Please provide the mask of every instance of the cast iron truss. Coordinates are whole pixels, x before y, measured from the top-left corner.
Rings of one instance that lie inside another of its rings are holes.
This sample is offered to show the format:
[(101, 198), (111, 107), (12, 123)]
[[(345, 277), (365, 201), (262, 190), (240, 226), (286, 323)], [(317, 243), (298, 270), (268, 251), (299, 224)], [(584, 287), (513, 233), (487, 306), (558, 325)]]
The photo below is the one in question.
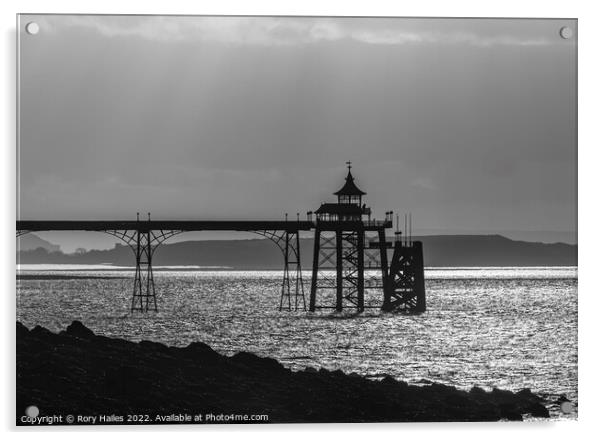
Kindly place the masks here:
[[(310, 312), (319, 309), (334, 309), (339, 312), (350, 307), (360, 313), (366, 308), (377, 308), (381, 307), (366, 300), (366, 293), (373, 291), (382, 292), (387, 274), (387, 255), (384, 228), (370, 231), (363, 230), (361, 223), (352, 229), (342, 230), (316, 229), (314, 247), (314, 260), (310, 301)], [(375, 231), (377, 237), (372, 237)]]
[(426, 304), (424, 280), (424, 269), (423, 260), (422, 243), (417, 241), (408, 243), (404, 243), (401, 241), (396, 241), (395, 245), (389, 273), (384, 291), (384, 302), (382, 307), (384, 311), (398, 311), (419, 313), (426, 311)]
[[(234, 222), (230, 221), (221, 222), (217, 221), (187, 221), (183, 222), (173, 221), (162, 222), (158, 221), (151, 221), (149, 216), (149, 221), (99, 222), (44, 221), (34, 222), (17, 222), (17, 238), (29, 232), (55, 230), (87, 230), (107, 233), (119, 239), (132, 249), (136, 261), (131, 307), (132, 312), (158, 311), (157, 299), (153, 269), (153, 256), (157, 248), (165, 241), (183, 232), (206, 230), (234, 230), (252, 232), (268, 238), (278, 246), (283, 255), (284, 263), (279, 310), (306, 310), (304, 287), (302, 275), (299, 236), (299, 230), (308, 230), (310, 226), (309, 222), (251, 221)], [(183, 226), (183, 229), (169, 229), (159, 228), (161, 224)], [(275, 229), (260, 228), (263, 225), (279, 228)]]

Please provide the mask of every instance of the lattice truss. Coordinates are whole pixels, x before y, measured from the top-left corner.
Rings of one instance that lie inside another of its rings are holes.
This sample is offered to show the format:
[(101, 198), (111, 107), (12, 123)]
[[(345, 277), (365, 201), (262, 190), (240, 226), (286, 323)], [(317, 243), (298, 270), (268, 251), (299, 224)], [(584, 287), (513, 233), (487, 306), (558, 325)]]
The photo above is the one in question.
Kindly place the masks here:
[(418, 303), (418, 295), (419, 289), (417, 285), (417, 281), (418, 270), (421, 270), (416, 263), (416, 254), (414, 248), (410, 246), (404, 246), (401, 242), (396, 243), (391, 263), (389, 279), (388, 294), (389, 298), (385, 300), (385, 309), (391, 310), (408, 311), (412, 311), (416, 310)]
[(341, 237), (342, 241), (341, 245), (342, 257), (342, 285), (343, 309), (350, 304), (355, 308), (359, 306), (358, 292), (360, 287), (359, 270), (359, 254), (362, 250), (358, 248), (358, 236), (361, 232), (342, 232)]
[(380, 307), (382, 304), (383, 291), (385, 284), (388, 270), (387, 249), (381, 249), (379, 240), (386, 240), (383, 233), (381, 238), (377, 233), (366, 232), (365, 236), (364, 263), (365, 271), (364, 280), (364, 284), (366, 292), (367, 307)]
[(317, 289), (336, 289), (336, 255), (337, 251), (336, 244), (336, 236), (334, 232), (330, 232), (322, 231), (319, 236), (320, 244), (318, 257), (319, 259), (318, 266)]
[[(154, 254), (158, 246), (171, 237), (187, 231), (181, 230), (152, 230), (141, 227), (140, 229), (124, 230), (106, 230), (100, 231), (118, 238), (133, 250), (135, 257), (136, 264), (131, 306), (131, 311), (147, 312), (151, 310), (158, 311), (157, 298), (152, 263)], [(296, 229), (289, 231), (261, 230), (249, 231), (268, 238), (278, 246), (284, 256), (284, 267), (281, 287), (280, 310), (297, 310), (302, 307), (306, 311), (306, 306), (301, 264), (299, 233)], [(31, 231), (25, 230), (17, 230), (15, 234), (19, 237)]]
[[(341, 279), (342, 301), (341, 308), (354, 308), (361, 311), (364, 307), (372, 308), (379, 307), (382, 296), (386, 267), (387, 263), (382, 264), (381, 259), (383, 255), (379, 246), (379, 236), (371, 237), (364, 231), (342, 231), (341, 236)], [(332, 231), (319, 231), (319, 245), (317, 265), (314, 269), (315, 285), (315, 300), (314, 309), (328, 309), (337, 308), (336, 294), (337, 290), (337, 252), (336, 233)], [(360, 290), (363, 289), (366, 300), (366, 306), (361, 300)], [(369, 293), (376, 293), (376, 295), (366, 295)], [(370, 242), (377, 245), (371, 247)]]
[[(157, 247), (166, 240), (185, 231), (179, 230), (151, 230), (144, 232), (139, 232), (135, 230), (111, 230), (106, 232), (119, 238), (132, 248), (136, 258), (136, 270), (132, 300), (132, 311), (140, 311), (145, 312), (151, 309), (157, 310), (155, 286), (152, 267), (152, 257)], [(305, 311), (306, 307), (301, 266), (299, 238), (298, 231), (257, 230), (259, 231), (249, 231), (268, 238), (277, 245), (283, 254), (284, 260), (283, 278), (281, 284), (281, 294), (279, 310), (298, 310), (301, 306)]]
[(185, 231), (176, 230), (106, 230), (105, 232), (120, 239), (131, 248), (134, 253), (136, 264), (132, 298), (131, 307), (131, 311), (147, 312), (150, 310), (158, 311), (156, 292), (153, 270), (152, 261), (153, 256), (158, 246), (166, 240)]
[(299, 231), (286, 231), (264, 230), (262, 231), (251, 231), (270, 239), (279, 247), (284, 257), (284, 263), (279, 310), (296, 311), (301, 307), (305, 312), (306, 308), (306, 304), (301, 262)]

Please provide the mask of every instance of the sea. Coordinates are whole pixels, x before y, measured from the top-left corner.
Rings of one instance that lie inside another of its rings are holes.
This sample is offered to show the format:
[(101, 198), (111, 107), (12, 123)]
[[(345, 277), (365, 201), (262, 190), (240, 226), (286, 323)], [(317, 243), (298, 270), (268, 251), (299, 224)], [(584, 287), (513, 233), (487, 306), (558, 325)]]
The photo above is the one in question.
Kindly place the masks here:
[[(515, 267), (427, 268), (425, 273), (427, 312), (417, 315), (383, 313), (377, 307), (361, 313), (337, 313), (327, 310), (311, 313), (303, 310), (279, 311), (282, 276), (281, 271), (235, 271), (224, 268), (158, 267), (154, 272), (159, 312), (130, 313), (134, 268), (103, 265), (20, 265), (16, 272), (24, 278), (17, 280), (17, 319), (30, 328), (40, 325), (54, 331), (64, 330), (73, 320), (79, 320), (98, 334), (137, 341), (150, 340), (176, 346), (185, 346), (194, 341), (202, 341), (224, 355), (244, 351), (275, 358), (294, 371), (310, 367), (353, 372), (378, 380), (386, 375), (418, 385), (437, 382), (468, 390), (474, 386), (489, 390), (495, 387), (516, 391), (527, 388), (545, 398), (554, 419), (576, 419), (578, 406), (577, 334), (578, 284), (577, 267)], [(367, 304), (377, 306), (382, 302), (382, 292), (367, 291)], [(574, 411), (563, 413), (557, 404), (562, 395), (574, 404)], [(310, 272), (303, 272), (306, 299), (309, 299)]]

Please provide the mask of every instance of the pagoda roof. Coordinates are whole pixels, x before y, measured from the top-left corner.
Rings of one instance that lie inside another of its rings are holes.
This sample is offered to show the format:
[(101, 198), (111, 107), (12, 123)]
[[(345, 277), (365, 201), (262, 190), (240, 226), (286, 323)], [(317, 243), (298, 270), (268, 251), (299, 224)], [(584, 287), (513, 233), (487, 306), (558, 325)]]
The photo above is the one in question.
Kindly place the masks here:
[(349, 169), (345, 184), (341, 189), (334, 193), (334, 195), (341, 196), (361, 196), (367, 194), (359, 189), (354, 182), (354, 179)]
[(362, 208), (357, 205), (349, 204), (327, 203), (323, 203), (318, 210), (315, 211), (316, 214), (328, 214), (351, 215), (361, 215), (363, 212)]

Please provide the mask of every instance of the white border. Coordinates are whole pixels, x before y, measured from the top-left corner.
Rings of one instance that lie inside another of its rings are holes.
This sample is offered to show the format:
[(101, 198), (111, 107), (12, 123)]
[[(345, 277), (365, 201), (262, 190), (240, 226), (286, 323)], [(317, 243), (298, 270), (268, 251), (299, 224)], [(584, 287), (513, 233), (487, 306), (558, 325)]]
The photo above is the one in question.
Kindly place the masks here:
[[(14, 237), (15, 203), (15, 89), (15, 13), (63, 13), (233, 14), (265, 15), (321, 15), (527, 17), (579, 18), (579, 341), (579, 422), (535, 424), (443, 424), (315, 425), (165, 427), (147, 427), (139, 434), (152, 438), (162, 438), (171, 430), (178, 434), (243, 436), (253, 438), (304, 438), (321, 434), (330, 436), (341, 435), (359, 438), (367, 436), (374, 430), (380, 435), (458, 438), (506, 438), (510, 436), (544, 436), (548, 438), (582, 437), (595, 432), (598, 412), (600, 355), (598, 315), (602, 310), (600, 282), (598, 282), (600, 238), (599, 178), (600, 172), (600, 106), (602, 97), (600, 93), (601, 15), (595, 1), (547, 1), (509, 0), (494, 2), (453, 0), (449, 1), (416, 0), (412, 2), (342, 0), (338, 1), (312, 0), (276, 1), (252, 0), (196, 2), (178, 0), (127, 2), (120, 0), (89, 1), (85, 2), (56, 0), (51, 1), (5, 0), (0, 4), (3, 42), (2, 47), (2, 102), (0, 121), (4, 138), (1, 162), (4, 167), (2, 175), (2, 214), (3, 249), (0, 270), (2, 275), (3, 355), (1, 365), (4, 395), (0, 401), (0, 426), (12, 437), (15, 433), (14, 403), (15, 241)], [(70, 435), (99, 437), (107, 434), (100, 428), (72, 429), (54, 428), (43, 430), (26, 430), (25, 435), (63, 438)], [(135, 428), (111, 427), (112, 435), (126, 435)]]

